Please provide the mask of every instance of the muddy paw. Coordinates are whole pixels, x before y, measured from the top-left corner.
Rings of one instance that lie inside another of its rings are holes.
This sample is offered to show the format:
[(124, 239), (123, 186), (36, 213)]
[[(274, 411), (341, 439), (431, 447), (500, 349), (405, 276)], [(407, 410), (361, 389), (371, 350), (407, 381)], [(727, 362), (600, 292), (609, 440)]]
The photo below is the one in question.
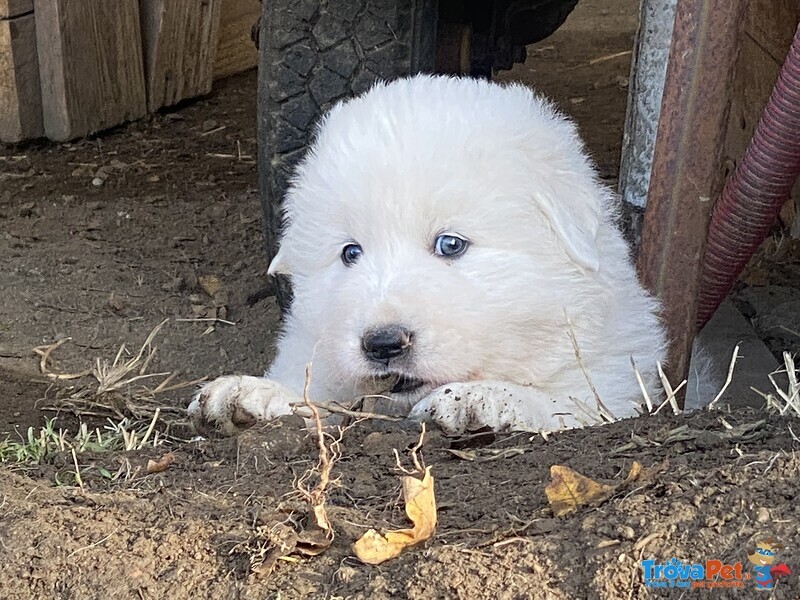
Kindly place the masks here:
[(471, 431), (477, 431), (487, 428), (493, 431), (517, 430), (536, 431), (547, 428), (559, 428), (550, 412), (551, 400), (532, 388), (496, 381), (456, 382), (442, 386), (434, 390), (413, 407), (410, 417), (419, 420), (432, 421), (448, 434), (459, 434)]
[(291, 414), (293, 405), (303, 400), (281, 384), (268, 379), (249, 376), (223, 376), (203, 386), (196, 395), (188, 408), (188, 414), (198, 432), (217, 431), (225, 435), (233, 435), (260, 422), (266, 422), (281, 416)]
[(409, 418), (422, 421), (435, 422), (446, 434), (459, 434), (482, 425), (476, 422), (474, 411), (471, 405), (472, 395), (469, 391), (469, 385), (456, 383), (438, 388), (425, 397), (412, 408)]

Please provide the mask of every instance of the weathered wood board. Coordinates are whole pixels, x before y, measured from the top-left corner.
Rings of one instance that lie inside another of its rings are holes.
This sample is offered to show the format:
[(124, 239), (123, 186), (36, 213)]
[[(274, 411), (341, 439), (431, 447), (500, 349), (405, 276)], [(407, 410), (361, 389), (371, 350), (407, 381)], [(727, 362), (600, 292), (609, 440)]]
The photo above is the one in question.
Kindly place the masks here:
[(216, 58), (214, 66), (214, 78), (218, 79), (251, 69), (257, 66), (258, 58), (258, 52), (251, 38), (252, 27), (258, 20), (261, 10), (261, 3), (257, 0), (222, 0), (219, 35)]
[(143, 117), (146, 113), (146, 103), (138, 0), (34, 0), (44, 127), (46, 135), (53, 140), (62, 141), (79, 137), (132, 120)]
[(0, 0), (0, 18), (7, 18), (19, 16), (33, 11), (33, 0)]
[(140, 0), (141, 21), (148, 109), (152, 111), (175, 104), (185, 99), (207, 94), (211, 90), (219, 27), (221, 0)]
[[(736, 164), (745, 151), (772, 90), (800, 19), (800, 3), (796, 0), (752, 0), (747, 3), (746, 16), (741, 33), (740, 52), (736, 69), (736, 75), (726, 136), (725, 153), (730, 168)], [(784, 214), (794, 217), (793, 237), (800, 237), (800, 220), (793, 216), (792, 206), (788, 206)], [(800, 182), (794, 188), (793, 197), (794, 203), (800, 203)]]
[[(42, 136), (44, 132), (43, 125), (35, 24), (34, 15), (29, 13), (22, 16), (0, 19), (0, 141), (9, 143)], [(7, 0), (2, 7), (10, 13)], [(20, 3), (12, 3), (11, 8)]]

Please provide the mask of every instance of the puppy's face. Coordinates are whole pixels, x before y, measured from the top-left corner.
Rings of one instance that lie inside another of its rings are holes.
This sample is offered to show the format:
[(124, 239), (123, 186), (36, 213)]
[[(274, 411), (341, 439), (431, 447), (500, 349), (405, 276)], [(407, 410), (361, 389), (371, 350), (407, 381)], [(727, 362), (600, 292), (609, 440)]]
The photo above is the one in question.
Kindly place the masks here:
[(564, 295), (581, 293), (580, 282), (599, 267), (594, 241), (599, 221), (596, 186), (571, 126), (522, 88), (509, 88), (466, 80), (417, 78), (374, 89), (363, 97), (336, 108), (327, 118), (287, 197), (288, 228), (270, 272), (290, 273), (295, 291), (292, 313), (319, 340), (314, 354), (337, 366), (342, 376), (355, 381), (364, 393), (390, 393), (413, 400), (441, 384), (502, 376), (521, 382), (551, 368), (547, 348), (554, 335), (564, 336)]

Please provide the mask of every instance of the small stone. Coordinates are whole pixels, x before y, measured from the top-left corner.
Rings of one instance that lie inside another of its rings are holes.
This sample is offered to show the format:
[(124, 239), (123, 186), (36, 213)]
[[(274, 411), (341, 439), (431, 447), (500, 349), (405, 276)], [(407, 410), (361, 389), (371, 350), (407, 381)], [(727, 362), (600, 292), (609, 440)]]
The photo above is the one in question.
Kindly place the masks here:
[(21, 217), (26, 218), (33, 216), (35, 207), (35, 202), (27, 202), (20, 206), (17, 214)]
[(765, 523), (770, 521), (771, 519), (770, 515), (769, 510), (764, 507), (760, 507), (756, 512), (756, 521), (760, 523)]
[(92, 185), (96, 187), (101, 187), (104, 183), (104, 179), (103, 179), (99, 177), (96, 177), (92, 179)]

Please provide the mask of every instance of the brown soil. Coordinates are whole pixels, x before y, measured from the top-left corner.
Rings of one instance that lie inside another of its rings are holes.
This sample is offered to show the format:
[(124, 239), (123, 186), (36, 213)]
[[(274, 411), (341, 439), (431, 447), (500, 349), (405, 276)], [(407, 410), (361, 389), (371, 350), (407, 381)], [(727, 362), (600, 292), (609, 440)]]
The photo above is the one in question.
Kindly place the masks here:
[[(349, 546), (368, 526), (405, 526), (392, 448), (404, 451), (419, 432), (362, 423), (346, 433), (328, 504), (337, 539), (322, 556), (279, 561), (269, 576), (250, 575), (248, 563), (277, 520), (286, 520), (294, 479), (317, 462), (314, 442), (291, 419), (231, 440), (171, 441), (158, 448), (124, 453), (78, 454), (83, 489), (76, 482), (72, 455), (55, 454), (38, 465), (0, 465), (0, 588), (9, 600), (28, 598), (606, 598), (681, 597), (678, 591), (643, 589), (640, 559), (743, 562), (752, 536), (772, 533), (786, 545), (780, 556), (794, 574), (780, 581), (773, 598), (800, 598), (800, 514), (797, 503), (799, 422), (741, 410), (731, 414), (644, 418), (549, 439), (523, 434), (456, 442), (431, 433), (422, 452), (435, 477), (440, 524), (434, 539), (377, 568), (354, 560)], [(171, 317), (156, 341), (158, 352), (149, 371), (180, 371), (182, 380), (228, 373), (260, 373), (271, 359), (279, 314), (272, 298), (247, 302), (267, 285), (254, 159), (255, 75), (249, 72), (220, 83), (210, 97), (91, 139), (64, 145), (36, 144), (0, 149), (0, 440), (44, 423), (43, 399), (69, 393), (68, 382), (55, 386), (41, 374), (32, 348), (72, 337), (53, 353), (48, 367), (65, 373), (83, 370), (98, 357), (112, 358), (123, 342), (135, 351), (156, 324)], [(631, 48), (637, 2), (584, 0), (564, 28), (532, 49), (528, 63), (499, 78), (523, 80), (544, 91), (576, 118), (605, 179), (616, 178), (626, 96), (629, 57), (613, 55)], [(604, 482), (623, 478), (634, 460), (663, 470), (649, 486), (628, 488), (603, 505), (554, 519), (544, 495), (550, 465), (563, 464)], [(145, 464), (171, 450), (176, 460), (165, 472), (147, 475)], [(222, 289), (210, 298), (197, 280), (205, 276), (218, 276)], [(750, 597), (755, 584), (746, 580), (744, 590), (714, 590), (716, 597)], [(175, 320), (208, 315), (210, 310), (236, 324)], [(57, 424), (76, 430), (77, 416), (60, 414)], [(162, 398), (185, 407), (188, 389)], [(453, 455), (452, 448), (463, 449), (473, 461)], [(113, 484), (100, 473), (122, 473)]]
[[(796, 573), (800, 558), (800, 510), (796, 501), (799, 462), (788, 426), (800, 431), (800, 424), (745, 411), (724, 416), (726, 422), (745, 431), (733, 436), (717, 414), (699, 414), (690, 418), (649, 417), (583, 432), (567, 432), (549, 440), (523, 433), (458, 447), (476, 460), (464, 460), (447, 451), (452, 442), (432, 434), (422, 452), (435, 477), (440, 524), (434, 540), (378, 567), (365, 566), (351, 556), (350, 544), (370, 526), (404, 525), (392, 448), (404, 449), (415, 442), (418, 433), (361, 425), (345, 433), (342, 460), (333, 468), (338, 480), (329, 497), (329, 513), (338, 537), (322, 556), (279, 562), (269, 576), (250, 575), (249, 561), (276, 521), (289, 521), (276, 507), (293, 490), (292, 482), (316, 462), (315, 444), (293, 423), (282, 423), (229, 440), (183, 444), (174, 448), (175, 462), (163, 473), (145, 476), (143, 467), (153, 452), (80, 457), (85, 492), (71, 484), (53, 488), (53, 479), (73, 483), (70, 457), (56, 457), (52, 464), (27, 471), (2, 471), (0, 571), (6, 598), (297, 598), (645, 598), (639, 561), (644, 559), (742, 562), (747, 573), (748, 542), (753, 535), (775, 534), (786, 546), (779, 557), (796, 571), (793, 576), (780, 582), (773, 598), (797, 598), (800, 588)], [(550, 465), (564, 464), (598, 480), (620, 480), (635, 459), (648, 467), (667, 460), (668, 464), (652, 485), (629, 489), (597, 508), (586, 508), (564, 518), (554, 518), (543, 495)], [(133, 472), (128, 482), (110, 485), (99, 475), (98, 466), (115, 473), (121, 464)], [(744, 580), (745, 590), (714, 590), (715, 597), (749, 597), (755, 584)], [(657, 590), (653, 595), (678, 598), (680, 592)]]

